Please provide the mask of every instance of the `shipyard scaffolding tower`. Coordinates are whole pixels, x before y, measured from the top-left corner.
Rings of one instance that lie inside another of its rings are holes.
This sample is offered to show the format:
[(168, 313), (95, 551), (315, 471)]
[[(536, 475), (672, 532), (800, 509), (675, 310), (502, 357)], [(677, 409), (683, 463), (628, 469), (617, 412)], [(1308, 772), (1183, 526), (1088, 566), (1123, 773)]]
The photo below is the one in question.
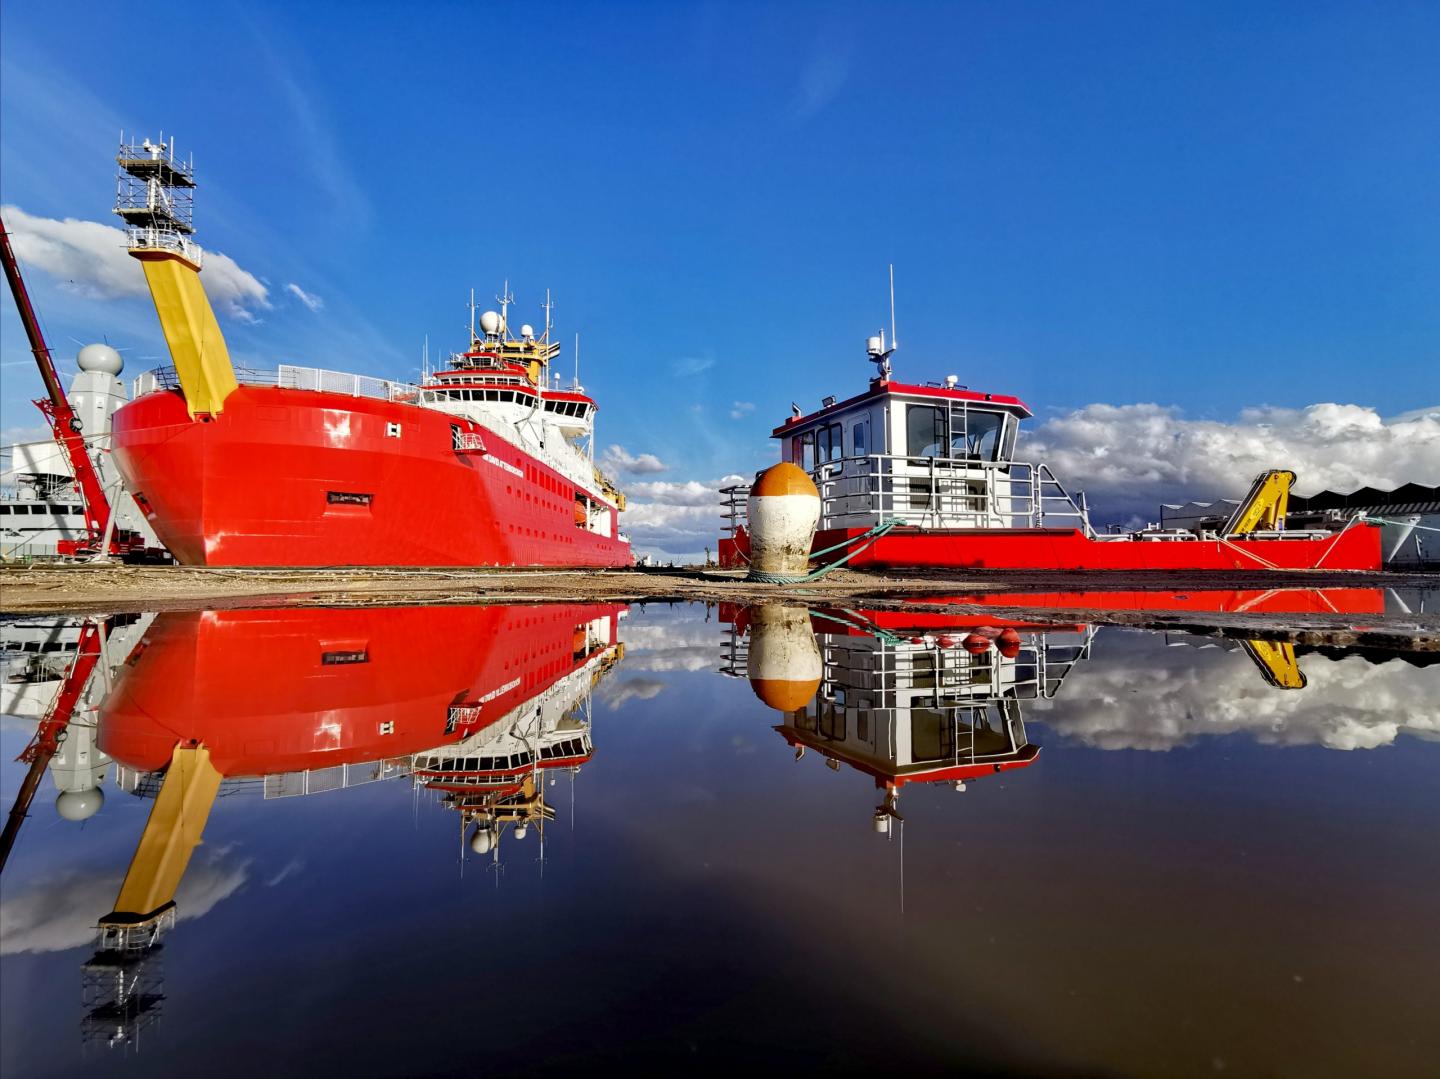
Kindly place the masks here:
[(176, 160), (174, 153), (174, 139), (153, 143), (147, 138), (138, 143), (126, 143), (122, 132), (121, 144), (117, 157), (117, 186), (114, 213), (126, 221), (130, 250), (161, 250), (176, 253), (199, 270), (202, 258), (201, 249), (193, 242), (194, 160)]

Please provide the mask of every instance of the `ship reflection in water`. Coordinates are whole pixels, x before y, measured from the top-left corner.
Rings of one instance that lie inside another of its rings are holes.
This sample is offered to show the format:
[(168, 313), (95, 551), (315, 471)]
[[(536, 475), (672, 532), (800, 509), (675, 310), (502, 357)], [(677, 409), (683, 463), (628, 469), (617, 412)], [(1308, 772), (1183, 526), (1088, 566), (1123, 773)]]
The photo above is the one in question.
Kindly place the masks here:
[[(173, 1070), (176, 1048), (204, 1038), (207, 1071), (522, 1072), (545, 1060), (689, 1067), (792, 1061), (799, 1069), (906, 1063), (1027, 1072), (1405, 1074), (1434, 1059), (1420, 1001), (1440, 997), (1440, 945), (1420, 931), (1440, 876), (1430, 825), (1440, 807), (1440, 715), (1433, 653), (1297, 644), (1236, 626), (1199, 635), (1092, 627), (1087, 611), (1129, 609), (1163, 621), (1265, 615), (1269, 626), (1424, 609), (1373, 589), (1318, 592), (1061, 594), (928, 600), (898, 609), (626, 607), (612, 604), (248, 610), (11, 622), (3, 626), (3, 729), (10, 822), (0, 924), (0, 1064), (7, 1075)], [(486, 971), (523, 969), (545, 985), (545, 1002), (485, 1025), (485, 1058), (455, 1060), (446, 1015)], [(38, 794), (52, 787), (58, 824)]]
[(777, 730), (794, 749), (797, 762), (813, 749), (833, 768), (845, 765), (872, 776), (884, 799), (873, 812), (875, 831), (888, 834), (892, 820), (904, 820), (897, 808), (902, 787), (914, 783), (947, 783), (964, 792), (967, 781), (1032, 765), (1040, 750), (1026, 738), (1022, 701), (1053, 697), (1072, 667), (1088, 655), (1093, 631), (1086, 625), (1054, 626), (971, 618), (762, 606), (738, 612), (726, 651), (725, 674), (747, 673), (757, 697), (784, 717)]

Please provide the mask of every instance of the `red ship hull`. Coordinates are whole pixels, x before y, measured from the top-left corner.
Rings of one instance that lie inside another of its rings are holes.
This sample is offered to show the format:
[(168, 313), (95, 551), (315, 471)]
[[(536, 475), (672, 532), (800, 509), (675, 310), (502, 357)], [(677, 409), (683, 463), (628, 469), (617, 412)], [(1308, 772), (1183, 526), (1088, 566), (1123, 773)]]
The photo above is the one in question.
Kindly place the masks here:
[[(541, 566), (618, 567), (632, 564), (629, 543), (620, 538), (613, 509), (607, 536), (576, 525), (574, 482), (486, 428), (443, 412), (406, 403), (315, 391), (241, 385), (214, 419), (190, 419), (180, 392), (153, 391), (116, 411), (113, 420), (114, 458), (126, 482), (166, 546), (181, 564), (219, 566)], [(455, 450), (457, 430), (482, 440), (483, 450)]]
[[(1322, 538), (1157, 541), (1090, 539), (1076, 529), (959, 529), (942, 531), (898, 528), (856, 553), (845, 565), (852, 567), (898, 567), (963, 569), (1228, 571), (1278, 569), (1378, 571), (1381, 567), (1381, 529), (1375, 525), (1361, 524)], [(853, 550), (863, 547), (866, 529), (829, 529), (816, 534), (812, 550), (822, 550), (849, 541)], [(742, 533), (738, 539), (721, 539), (718, 553), (722, 567), (741, 568), (748, 563), (748, 537)]]
[[(515, 606), (247, 610), (161, 613), (127, 660), (118, 682), (101, 707), (98, 740), (102, 751), (140, 772), (165, 769), (175, 745), (204, 744), (221, 776), (258, 776), (402, 757), (447, 745), (489, 725), (588, 661), (597, 648), (614, 646), (620, 606), (611, 604)], [(603, 619), (606, 633), (586, 651), (586, 626)], [(456, 724), (451, 708), (465, 708), (467, 722)]]

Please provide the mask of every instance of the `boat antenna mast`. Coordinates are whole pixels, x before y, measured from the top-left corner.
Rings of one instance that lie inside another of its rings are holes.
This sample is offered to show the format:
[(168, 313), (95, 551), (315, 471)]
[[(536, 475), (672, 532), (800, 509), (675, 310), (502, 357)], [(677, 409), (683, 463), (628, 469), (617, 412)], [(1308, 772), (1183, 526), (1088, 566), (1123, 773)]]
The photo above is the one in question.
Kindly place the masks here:
[(544, 335), (542, 339), (547, 345), (549, 342), (549, 337), (553, 327), (552, 313), (554, 305), (551, 296), (550, 289), (546, 288), (546, 297), (543, 307), (546, 315)]
[(508, 306), (515, 300), (509, 289), (507, 278), (502, 287), (502, 293), (494, 298), (501, 306), (501, 320), (499, 331), (502, 340), (510, 339), (508, 323)]
[(890, 316), (891, 315), (890, 339), (887, 347), (884, 327), (881, 328), (878, 334), (867, 339), (867, 351), (869, 359), (876, 364), (879, 370), (878, 378), (882, 381), (888, 381), (892, 372), (890, 357), (898, 348), (895, 315), (893, 263), (889, 265)]

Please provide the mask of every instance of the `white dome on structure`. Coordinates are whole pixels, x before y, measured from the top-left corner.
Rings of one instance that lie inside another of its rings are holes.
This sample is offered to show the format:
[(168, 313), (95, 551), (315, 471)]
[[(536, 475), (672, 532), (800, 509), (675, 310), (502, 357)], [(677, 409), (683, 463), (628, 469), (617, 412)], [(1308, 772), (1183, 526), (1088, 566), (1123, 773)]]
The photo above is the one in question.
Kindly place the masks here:
[(78, 352), (77, 363), (81, 371), (92, 372), (100, 372), (116, 376), (123, 370), (123, 359), (117, 350), (107, 344), (93, 343), (83, 346)]
[(502, 320), (500, 314), (494, 311), (484, 311), (480, 317), (480, 325), (482, 332), (488, 335), (495, 335), (500, 331), (502, 324)]
[(64, 791), (58, 795), (55, 803), (57, 814), (63, 819), (69, 821), (83, 821), (95, 815), (104, 804), (104, 792), (97, 787), (85, 790), (75, 791)]

